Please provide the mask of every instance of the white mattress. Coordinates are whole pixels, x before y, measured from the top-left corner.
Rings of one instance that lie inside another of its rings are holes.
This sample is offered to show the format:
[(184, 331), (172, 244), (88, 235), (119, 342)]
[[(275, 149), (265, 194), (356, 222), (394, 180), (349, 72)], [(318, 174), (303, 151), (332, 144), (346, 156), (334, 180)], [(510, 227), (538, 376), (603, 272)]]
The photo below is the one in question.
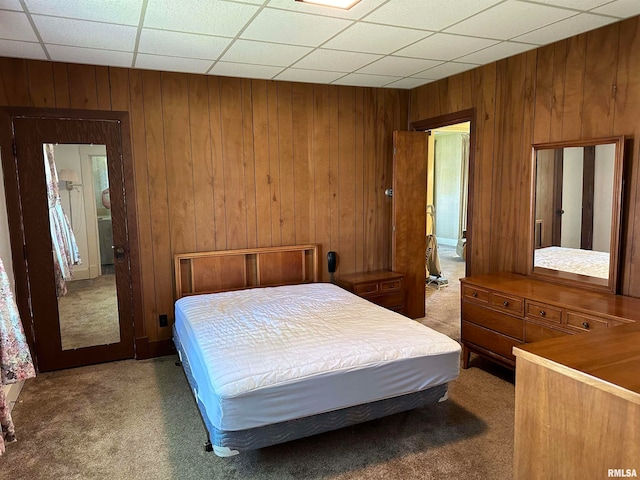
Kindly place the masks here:
[(609, 262), (610, 256), (609, 252), (602, 252), (591, 250), (587, 250), (554, 246), (537, 249), (534, 252), (534, 266), (601, 278), (609, 278)]
[(175, 303), (175, 329), (190, 364), (197, 386), (195, 394), (200, 400), (211, 423), (220, 430), (241, 430), (294, 419), (418, 391), (454, 380), (459, 374), (459, 344), (448, 337), (405, 317), (373, 304), (332, 284), (312, 284), (254, 289), (185, 297)]

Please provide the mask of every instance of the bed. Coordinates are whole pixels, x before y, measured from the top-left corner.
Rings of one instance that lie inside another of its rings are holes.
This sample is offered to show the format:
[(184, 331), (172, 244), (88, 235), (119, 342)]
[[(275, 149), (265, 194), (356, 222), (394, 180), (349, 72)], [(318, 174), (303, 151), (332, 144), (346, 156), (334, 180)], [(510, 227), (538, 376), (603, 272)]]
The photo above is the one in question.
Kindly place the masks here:
[(591, 250), (587, 250), (554, 246), (539, 248), (534, 251), (534, 267), (544, 268), (563, 271), (583, 275), (607, 279), (609, 278), (609, 265), (610, 253)]
[[(228, 456), (366, 421), (447, 399), (447, 384), (458, 376), (460, 348), (457, 342), (414, 321), (369, 302), (332, 284), (317, 282), (317, 245), (298, 246), (178, 255), (175, 259), (176, 289), (174, 340), (184, 371), (209, 434), (211, 449), (219, 456)], [(223, 274), (210, 268), (234, 266)]]

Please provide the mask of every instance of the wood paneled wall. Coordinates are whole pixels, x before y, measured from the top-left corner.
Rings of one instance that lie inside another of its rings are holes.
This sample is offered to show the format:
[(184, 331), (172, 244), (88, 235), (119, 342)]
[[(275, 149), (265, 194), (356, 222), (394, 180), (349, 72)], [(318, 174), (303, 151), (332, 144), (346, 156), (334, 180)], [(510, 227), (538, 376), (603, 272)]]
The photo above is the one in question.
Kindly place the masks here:
[[(144, 321), (149, 342), (170, 339), (171, 327), (159, 328), (157, 315), (166, 313), (173, 317), (173, 288), (172, 257), (173, 253), (309, 243), (319, 243), (321, 260), (330, 249), (338, 252), (340, 273), (390, 267), (390, 202), (383, 192), (391, 186), (392, 156), (392, 130), (407, 130), (409, 93), (401, 90), (347, 87), (254, 80), (0, 58), (0, 105), (129, 111), (135, 171), (136, 204), (141, 263)], [(322, 280), (328, 280), (326, 261), (321, 261)]]
[(636, 227), (640, 236), (640, 189), (638, 173), (640, 130), (640, 35), (640, 16), (623, 21), (411, 90), (410, 120), (417, 121), (476, 107), (476, 146), (473, 176), (473, 214), (469, 227), (473, 236), (472, 250), (467, 252), (470, 273), (479, 274), (504, 270), (527, 274), (531, 234), (530, 213), (531, 145), (535, 143), (576, 140), (617, 135), (633, 136), (633, 147), (626, 156), (621, 288), (622, 294), (640, 297), (640, 262), (635, 247), (640, 237), (635, 237)]

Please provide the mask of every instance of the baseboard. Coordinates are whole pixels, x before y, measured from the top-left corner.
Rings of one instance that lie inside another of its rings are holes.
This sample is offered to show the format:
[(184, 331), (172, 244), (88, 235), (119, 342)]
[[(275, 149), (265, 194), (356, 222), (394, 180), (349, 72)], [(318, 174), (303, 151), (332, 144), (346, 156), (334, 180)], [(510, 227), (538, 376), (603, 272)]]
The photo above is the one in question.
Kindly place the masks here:
[(149, 344), (149, 352), (150, 358), (158, 357), (163, 356), (172, 355), (178, 353), (173, 342), (171, 339), (170, 339), (147, 343)]

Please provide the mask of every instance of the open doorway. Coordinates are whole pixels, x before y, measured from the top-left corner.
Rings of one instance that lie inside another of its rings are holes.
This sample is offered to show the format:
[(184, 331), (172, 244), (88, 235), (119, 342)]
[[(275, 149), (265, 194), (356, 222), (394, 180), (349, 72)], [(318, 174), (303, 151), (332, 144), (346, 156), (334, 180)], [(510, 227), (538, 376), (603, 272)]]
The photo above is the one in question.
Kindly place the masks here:
[(427, 243), (426, 263), (427, 285), (437, 288), (448, 286), (450, 277), (456, 280), (464, 275), (464, 264), (466, 253), (469, 157), (470, 137), (470, 121), (429, 129), (429, 145), (427, 163), (427, 176), (426, 199), (427, 223), (426, 227)]

